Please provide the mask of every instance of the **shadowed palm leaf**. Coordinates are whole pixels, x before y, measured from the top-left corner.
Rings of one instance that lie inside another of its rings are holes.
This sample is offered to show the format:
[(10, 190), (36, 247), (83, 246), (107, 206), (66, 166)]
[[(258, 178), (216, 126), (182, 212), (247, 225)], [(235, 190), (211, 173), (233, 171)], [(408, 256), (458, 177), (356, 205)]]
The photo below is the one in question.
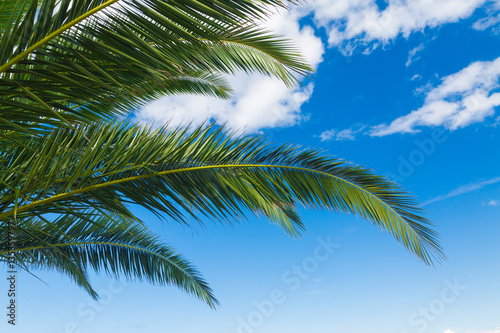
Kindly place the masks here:
[(1, 128), (19, 130), (30, 127), (39, 129), (47, 125), (60, 126), (119, 115), (165, 94), (194, 93), (226, 97), (231, 90), (218, 74), (239, 71), (258, 72), (279, 78), (290, 86), (297, 82), (291, 72), (306, 76), (311, 71), (289, 42), (255, 27), (255, 21), (263, 19), (270, 11), (265, 5), (282, 5), (280, 0), (251, 1), (247, 0), (175, 0), (171, 1), (149, 0), (6, 0), (0, 10), (0, 120)]
[[(188, 224), (190, 217), (198, 220), (201, 215), (225, 222), (244, 217), (250, 212), (265, 216), (293, 236), (298, 236), (304, 227), (297, 212), (298, 207), (322, 208), (358, 215), (390, 233), (406, 248), (427, 264), (444, 258), (431, 225), (412, 197), (396, 185), (362, 168), (340, 160), (324, 156), (313, 150), (301, 150), (288, 146), (271, 146), (257, 136), (233, 137), (221, 128), (198, 128), (193, 131), (160, 129), (155, 131), (125, 123), (85, 125), (75, 129), (56, 129), (44, 140), (32, 138), (16, 145), (3, 143), (2, 152), (0, 184), (10, 184), (1, 187), (0, 220), (6, 222), (14, 219), (30, 226), (33, 219), (37, 219), (36, 227), (51, 219), (45, 216), (56, 214), (75, 222), (103, 224), (109, 216), (119, 216), (123, 219), (135, 220), (125, 204), (130, 203), (143, 206), (159, 216)], [(39, 266), (47, 265), (49, 259), (40, 258)], [(78, 257), (75, 263), (76, 267), (86, 267)], [(30, 253), (31, 257), (39, 259), (34, 248)], [(93, 215), (86, 214), (90, 210), (100, 213)]]
[(192, 266), (169, 247), (163, 244), (147, 230), (133, 221), (117, 216), (104, 215), (100, 212), (87, 211), (80, 214), (69, 214), (61, 215), (54, 221), (49, 221), (43, 217), (18, 220), (15, 253), (8, 248), (7, 228), (0, 228), (0, 260), (5, 261), (10, 253), (14, 253), (18, 262), (22, 263), (24, 268), (49, 269), (58, 271), (68, 275), (79, 285), (89, 292), (94, 297), (98, 296), (89, 284), (87, 273), (89, 267), (98, 272), (102, 271), (116, 278), (123, 276), (129, 279), (145, 280), (156, 285), (175, 285), (189, 293), (195, 295), (213, 307), (217, 302), (207, 284)]

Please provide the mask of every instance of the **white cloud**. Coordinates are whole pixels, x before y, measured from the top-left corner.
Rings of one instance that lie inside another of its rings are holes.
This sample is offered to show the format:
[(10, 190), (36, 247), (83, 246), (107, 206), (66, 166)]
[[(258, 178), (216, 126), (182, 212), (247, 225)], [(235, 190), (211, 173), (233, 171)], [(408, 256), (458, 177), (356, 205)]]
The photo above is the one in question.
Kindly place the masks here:
[(500, 177), (496, 177), (491, 179), (485, 180), (470, 184), (461, 186), (455, 189), (444, 195), (441, 195), (429, 200), (422, 205), (424, 206), (436, 202), (448, 199), (457, 196), (467, 193), (479, 190), (488, 185), (494, 184), (500, 182)]
[(418, 80), (422, 79), (422, 76), (418, 74), (416, 74), (409, 80), (413, 81), (418, 79)]
[(483, 31), (487, 29), (496, 26), (499, 22), (500, 24), (500, 1), (496, 0), (497, 1), (493, 1), (486, 6), (486, 11), (488, 12), (488, 16), (480, 19), (473, 24), (473, 28), (480, 31)]
[[(486, 118), (495, 114), (495, 108), (500, 106), (500, 61), (500, 57), (492, 61), (481, 61), (475, 62), (458, 72), (444, 77), (436, 88), (428, 84), (416, 90), (416, 93), (426, 95), (423, 106), (403, 116), (397, 118), (389, 124), (382, 124), (369, 127), (364, 132), (372, 136), (385, 136), (397, 133), (416, 133), (420, 131), (418, 127), (430, 126), (428, 127), (443, 126), (451, 131), (482, 121)], [(347, 130), (321, 133), (322, 141), (334, 138), (339, 133), (346, 131), (351, 135), (350, 139), (361, 130), (352, 133)], [(498, 116), (492, 126), (497, 126), (500, 121)], [(418, 75), (411, 80), (422, 78)]]
[(318, 26), (327, 28), (329, 46), (339, 47), (344, 54), (350, 54), (355, 49), (361, 46), (375, 48), (378, 43), (386, 44), (397, 37), (402, 36), (406, 38), (413, 32), (422, 31), (427, 27), (433, 28), (445, 24), (455, 22), (471, 16), (474, 11), (486, 2), (486, 0), (386, 0), (387, 5), (382, 11), (375, 0), (318, 0), (310, 3), (310, 11), (314, 13), (314, 20)]
[(136, 116), (139, 121), (154, 122), (158, 125), (168, 122), (173, 126), (184, 124), (199, 125), (208, 119), (216, 119), (220, 123), (226, 123), (230, 127), (236, 129), (243, 129), (247, 132), (255, 132), (263, 128), (287, 126), (293, 126), (308, 118), (302, 114), (299, 107), (310, 98), (313, 88), (313, 84), (291, 91), (279, 81), (263, 76), (255, 75), (250, 78), (243, 74), (237, 74), (231, 81), (235, 90), (234, 97), (230, 100), (222, 100), (214, 97), (196, 96), (171, 96), (162, 98), (142, 108)]
[(265, 27), (272, 31), (284, 36), (292, 41), (295, 46), (299, 48), (301, 53), (312, 67), (316, 68), (323, 60), (322, 56), (324, 52), (324, 46), (320, 38), (314, 35), (314, 30), (311, 26), (305, 25), (301, 28), (299, 24), (299, 20), (308, 14), (307, 9), (305, 6), (294, 6), (288, 11), (280, 10), (268, 20), (263, 23)]
[(496, 206), (500, 205), (500, 200), (489, 200), (491, 201), (487, 202), (487, 205), (490, 206)]
[(496, 127), (500, 125), (500, 116), (499, 116), (497, 118), (496, 116), (494, 123), (490, 126)]
[[(234, 93), (230, 100), (222, 100), (212, 97), (185, 95), (164, 97), (140, 109), (135, 116), (138, 121), (153, 123), (158, 126), (170, 121), (171, 126), (190, 123), (194, 125), (198, 125), (209, 119), (216, 119), (220, 123), (226, 123), (233, 129), (243, 129), (247, 132), (256, 132), (263, 128), (290, 126), (295, 125), (308, 118), (301, 111), (301, 107), (311, 96), (313, 89), (312, 83), (294, 90), (290, 90), (279, 80), (261, 75), (239, 73), (228, 78)], [(263, 24), (268, 28), (293, 40), (311, 66), (316, 67), (322, 60), (324, 48), (320, 38), (314, 35), (314, 30), (309, 26), (300, 27), (298, 21), (301, 15), (297, 9), (289, 11), (282, 11)]]
[(329, 141), (334, 140), (339, 141), (350, 140), (354, 140), (354, 137), (351, 129), (347, 129), (340, 131), (339, 132), (336, 128), (331, 130), (325, 131), (321, 133), (319, 137), (320, 137), (321, 141)]
[(331, 140), (340, 141), (350, 141), (355, 139), (355, 135), (363, 130), (366, 126), (358, 125), (356, 129), (351, 128), (342, 130), (333, 129), (322, 132), (318, 137), (323, 141), (333, 141)]
[(409, 67), (411, 64), (421, 58), (417, 54), (424, 49), (424, 45), (423, 43), (418, 46), (410, 50), (406, 64), (406, 67)]
[[(311, 15), (316, 26), (326, 28), (329, 46), (338, 48), (346, 55), (363, 46), (363, 53), (369, 53), (379, 45), (388, 43), (399, 36), (408, 37), (411, 33), (453, 22), (469, 17), (478, 8), (486, 3), (492, 3), (485, 0), (386, 0), (387, 6), (383, 9), (377, 5), (376, 0), (316, 0), (294, 7), (289, 11), (280, 10), (263, 25), (268, 28), (293, 40), (311, 65), (316, 68), (323, 60), (324, 47), (319, 37), (315, 36), (313, 28), (306, 25), (301, 27), (298, 22), (301, 18)], [(227, 122), (231, 127), (242, 128), (249, 132), (256, 132), (263, 128), (295, 125), (308, 118), (301, 112), (301, 107), (312, 96), (313, 84), (290, 91), (279, 81), (257, 75), (237, 75), (230, 79), (234, 89), (234, 95), (231, 100), (223, 101), (213, 98), (197, 96), (185, 96), (165, 97), (144, 107), (136, 113), (137, 120), (151, 122), (160, 125), (170, 120), (172, 125), (191, 122), (197, 125), (208, 119), (216, 119), (220, 122)], [(399, 132), (416, 132), (415, 126), (430, 126), (443, 125), (450, 129), (458, 128), (483, 119), (493, 113), (493, 108), (500, 104), (500, 95), (496, 93), (489, 94), (493, 88), (485, 85), (481, 87), (470, 87), (457, 98), (453, 98), (451, 91), (447, 97), (435, 98), (429, 95), (424, 106), (411, 114), (397, 119), (393, 124), (378, 126), (372, 131), (372, 135), (386, 135)], [(332, 137), (345, 140), (353, 140), (355, 133), (348, 129), (330, 133)], [(476, 29), (494, 24), (493, 9), (485, 20), (475, 22)], [(418, 52), (424, 47), (421, 45), (409, 52), (407, 66), (418, 59)], [(443, 92), (452, 84), (444, 83), (433, 92)], [(476, 83), (486, 75), (478, 73)], [(492, 77), (497, 77), (492, 68)], [(417, 74), (412, 80), (420, 78)]]
[(480, 31), (483, 31), (489, 28), (497, 25), (500, 21), (500, 14), (496, 15), (494, 15), (483, 18), (477, 21), (473, 24), (473, 28)]
[(457, 332), (450, 330), (452, 329), (446, 329), (448, 330), (444, 331), (444, 333), (455, 333)]
[(500, 87), (500, 57), (493, 61), (475, 62), (458, 72), (443, 78), (441, 84), (427, 92), (424, 105), (420, 108), (404, 116), (397, 118), (388, 125), (384, 124), (372, 127), (370, 135), (375, 136), (383, 136), (398, 133), (414, 133), (419, 131), (416, 127), (423, 126), (443, 126), (451, 131), (474, 123), (483, 121), (486, 117), (493, 115), (496, 107), (500, 105), (500, 93), (495, 91)]

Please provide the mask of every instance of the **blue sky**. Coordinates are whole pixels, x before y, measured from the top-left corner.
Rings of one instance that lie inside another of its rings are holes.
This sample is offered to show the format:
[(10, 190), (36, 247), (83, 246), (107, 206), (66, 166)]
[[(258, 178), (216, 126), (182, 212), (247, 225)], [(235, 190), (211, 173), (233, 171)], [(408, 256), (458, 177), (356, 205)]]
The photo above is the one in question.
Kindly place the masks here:
[[(115, 281), (103, 276), (93, 276), (94, 284), (104, 298), (97, 304), (67, 279), (55, 273), (40, 272), (42, 282), (26, 274), (20, 274), (18, 325), (14, 330), (3, 320), (0, 324), (0, 332), (105, 333), (151, 332), (222, 333), (335, 333), (435, 333), (500, 333), (500, 174), (498, 167), (500, 160), (500, 2), (479, 0), (408, 0), (404, 1), (360, 0), (317, 0), (280, 14), (264, 24), (294, 40), (317, 71), (316, 77), (300, 88), (288, 90), (278, 82), (258, 76), (246, 77), (240, 74), (230, 79), (236, 91), (232, 101), (218, 101), (202, 97), (179, 97), (163, 99), (135, 112), (138, 120), (160, 123), (168, 118), (177, 123), (194, 119), (195, 123), (213, 117), (249, 132), (264, 135), (276, 143), (289, 142), (315, 148), (368, 167), (401, 183), (421, 200), (437, 227), (448, 261), (434, 269), (424, 266), (389, 236), (365, 221), (348, 215), (313, 211), (300, 211), (309, 231), (297, 241), (263, 219), (250, 219), (230, 227), (206, 221), (204, 226), (183, 227), (173, 222), (161, 223), (149, 212), (137, 209), (138, 214), (169, 243), (196, 264), (213, 288), (221, 304), (216, 311), (173, 288)], [(6, 281), (1, 281), (0, 288), (7, 289)]]

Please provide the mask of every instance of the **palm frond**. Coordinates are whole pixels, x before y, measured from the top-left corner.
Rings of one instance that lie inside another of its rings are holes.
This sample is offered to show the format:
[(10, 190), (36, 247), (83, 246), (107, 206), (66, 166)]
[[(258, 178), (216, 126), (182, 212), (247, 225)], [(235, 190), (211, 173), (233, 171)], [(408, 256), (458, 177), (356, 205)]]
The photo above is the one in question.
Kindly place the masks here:
[[(204, 301), (212, 307), (218, 304), (207, 284), (192, 265), (143, 227), (128, 219), (115, 215), (111, 218), (99, 212), (86, 211), (79, 214), (80, 218), (73, 215), (61, 215), (52, 222), (34, 218), (18, 221), (15, 253), (17, 261), (21, 262), (29, 269), (37, 269), (54, 270), (66, 274), (96, 299), (99, 295), (93, 290), (88, 278), (89, 269), (117, 278), (124, 277), (130, 280), (147, 281), (155, 285), (172, 285)], [(7, 228), (1, 227), (0, 232), (0, 260), (4, 261), (11, 251), (8, 247)]]
[[(310, 149), (301, 150), (290, 146), (269, 146), (258, 136), (233, 137), (222, 128), (196, 128), (190, 134), (186, 129), (168, 130), (164, 128), (155, 131), (125, 123), (87, 125), (76, 129), (65, 129), (54, 131), (44, 140), (33, 139), (24, 146), (12, 146), (2, 154), (0, 184), (11, 184), (0, 191), (0, 219), (10, 219), (15, 211), (19, 219), (50, 213), (65, 214), (61, 207), (78, 209), (85, 206), (127, 214), (124, 202), (141, 205), (161, 217), (167, 217), (180, 222), (186, 222), (188, 216), (197, 219), (202, 215), (218, 220), (228, 222), (244, 217), (250, 212), (265, 216), (293, 235), (299, 234), (303, 227), (297, 212), (298, 207), (325, 208), (330, 210), (351, 213), (370, 221), (396, 238), (401, 244), (427, 264), (444, 258), (431, 223), (412, 196), (395, 184), (363, 168), (341, 160), (329, 157)], [(17, 197), (17, 210), (13, 207)]]
[(307, 75), (312, 71), (289, 42), (254, 26), (254, 21), (270, 13), (264, 5), (284, 5), (278, 0), (255, 1), (245, 0), (179, 1), (140, 0), (18, 0), (3, 9), (12, 11), (10, 17), (0, 8), (2, 31), (0, 39), (0, 129), (11, 130), (15, 128), (39, 129), (45, 126), (63, 126), (122, 115), (160, 96), (171, 94), (194, 93), (227, 97), (229, 90), (226, 83), (219, 78), (208, 85), (203, 81), (223, 73), (233, 73), (238, 70), (261, 73), (279, 78), (290, 87), (298, 82), (294, 74)]

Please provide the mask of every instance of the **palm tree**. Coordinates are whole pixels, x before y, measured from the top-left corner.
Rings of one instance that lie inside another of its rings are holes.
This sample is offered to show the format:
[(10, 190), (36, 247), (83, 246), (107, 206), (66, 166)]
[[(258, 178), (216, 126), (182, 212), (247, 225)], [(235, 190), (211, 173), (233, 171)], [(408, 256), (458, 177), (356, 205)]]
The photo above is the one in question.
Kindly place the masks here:
[[(231, 90), (220, 75), (241, 70), (274, 76), (291, 86), (297, 82), (295, 75), (309, 75), (310, 69), (287, 41), (255, 27), (253, 23), (269, 14), (268, 6), (284, 5), (277, 0), (170, 0), (5, 0), (0, 9), (0, 249), (0, 260), (7, 262), (13, 258), (23, 269), (52, 269), (66, 274), (93, 296), (97, 297), (88, 280), (88, 270), (102, 271), (110, 275), (144, 280), (161, 285), (174, 285), (214, 306), (217, 302), (206, 282), (191, 264), (149, 232), (143, 222), (129, 210), (131, 204), (148, 208), (159, 217), (185, 223), (202, 216), (229, 223), (250, 213), (263, 215), (296, 238), (305, 228), (296, 210), (301, 206), (347, 212), (358, 215), (390, 233), (427, 265), (444, 258), (431, 224), (412, 197), (398, 186), (366, 169), (325, 156), (314, 150), (302, 150), (289, 146), (274, 146), (255, 136), (238, 136), (220, 127), (161, 129), (157, 130), (114, 120), (140, 105), (165, 94), (196, 93), (227, 97)], [(15, 248), (9, 241), (13, 229), (15, 236)]]

